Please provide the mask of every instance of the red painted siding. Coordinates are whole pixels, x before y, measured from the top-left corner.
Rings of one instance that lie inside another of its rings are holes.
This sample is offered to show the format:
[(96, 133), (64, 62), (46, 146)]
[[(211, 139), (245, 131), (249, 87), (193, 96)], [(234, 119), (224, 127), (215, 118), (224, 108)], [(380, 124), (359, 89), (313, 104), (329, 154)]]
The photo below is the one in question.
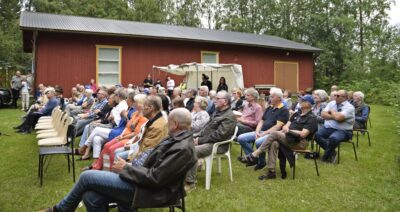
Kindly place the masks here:
[[(200, 51), (219, 51), (219, 63), (236, 63), (242, 65), (245, 85), (247, 88), (256, 84), (274, 84), (274, 61), (290, 61), (299, 62), (299, 89), (304, 89), (309, 87), (313, 87), (313, 68), (312, 53), (296, 52), (290, 51), (288, 56), (287, 51), (268, 49), (256, 47), (251, 47), (183, 41), (121, 37), (58, 33), (40, 32), (38, 38), (38, 46), (36, 66), (36, 79), (37, 83), (53, 84), (58, 84), (65, 88), (66, 96), (70, 95), (69, 88), (78, 83), (88, 83), (91, 78), (95, 78), (96, 68), (96, 45), (105, 45), (122, 46), (122, 84), (127, 85), (128, 83), (137, 84), (141, 84), (146, 75), (152, 72), (152, 66), (157, 65), (162, 66), (170, 64), (178, 64), (190, 62), (201, 62), (201, 56)], [(155, 78), (159, 77), (165, 83), (165, 74), (160, 75), (156, 73)], [(173, 76), (178, 81), (182, 78)]]

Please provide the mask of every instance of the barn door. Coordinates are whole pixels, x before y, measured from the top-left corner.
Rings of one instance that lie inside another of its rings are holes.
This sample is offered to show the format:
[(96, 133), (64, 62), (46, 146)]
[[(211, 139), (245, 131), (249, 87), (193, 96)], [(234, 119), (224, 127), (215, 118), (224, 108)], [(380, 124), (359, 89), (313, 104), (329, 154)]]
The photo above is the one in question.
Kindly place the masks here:
[(288, 89), (292, 92), (297, 92), (298, 90), (298, 83), (299, 85), (298, 78), (298, 62), (277, 61), (275, 61), (274, 64), (274, 82), (275, 86), (280, 88), (283, 89)]

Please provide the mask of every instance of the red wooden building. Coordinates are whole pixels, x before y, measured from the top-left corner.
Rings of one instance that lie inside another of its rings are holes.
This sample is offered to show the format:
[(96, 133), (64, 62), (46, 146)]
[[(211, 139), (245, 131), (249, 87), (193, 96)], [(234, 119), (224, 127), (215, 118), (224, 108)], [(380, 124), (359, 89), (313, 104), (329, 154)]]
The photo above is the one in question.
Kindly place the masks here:
[[(33, 68), (36, 83), (58, 84), (65, 88), (66, 95), (69, 95), (69, 88), (77, 83), (86, 84), (93, 78), (99, 84), (141, 84), (143, 80), (152, 70), (153, 65), (164, 66), (170, 64), (178, 64), (190, 62), (221, 63), (234, 63), (242, 65), (244, 81), (246, 87), (262, 84), (269, 84), (295, 91), (313, 87), (313, 61), (315, 57), (321, 50), (310, 46), (273, 36), (261, 35), (176, 26), (135, 22), (50, 14), (26, 12), (21, 13), (20, 27), (23, 32), (24, 51), (33, 53)], [(155, 78), (161, 77), (162, 81), (165, 82), (165, 78), (156, 74)]]

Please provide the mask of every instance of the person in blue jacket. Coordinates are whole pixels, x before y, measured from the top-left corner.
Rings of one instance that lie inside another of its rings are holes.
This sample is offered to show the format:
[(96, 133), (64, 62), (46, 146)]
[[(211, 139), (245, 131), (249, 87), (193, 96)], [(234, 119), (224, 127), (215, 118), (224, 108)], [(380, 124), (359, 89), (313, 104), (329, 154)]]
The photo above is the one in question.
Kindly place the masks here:
[(52, 87), (47, 87), (44, 92), (47, 97), (49, 100), (45, 106), (38, 111), (36, 112), (32, 112), (27, 115), (26, 118), (20, 126), (14, 127), (14, 129), (18, 129), (16, 132), (24, 134), (29, 134), (31, 131), (35, 126), (39, 118), (43, 116), (49, 116), (51, 115), (54, 108), (59, 105), (59, 101), (56, 97), (55, 93), (55, 89)]

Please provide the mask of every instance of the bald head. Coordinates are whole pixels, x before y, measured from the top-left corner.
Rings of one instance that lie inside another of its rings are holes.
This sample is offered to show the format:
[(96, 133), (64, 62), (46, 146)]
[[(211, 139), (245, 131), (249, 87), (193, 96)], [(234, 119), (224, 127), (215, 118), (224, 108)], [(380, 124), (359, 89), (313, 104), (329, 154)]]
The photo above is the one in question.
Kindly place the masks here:
[(172, 110), (169, 115), (169, 123), (173, 122), (178, 123), (177, 129), (182, 130), (189, 130), (191, 126), (192, 121), (192, 117), (190, 112), (185, 108), (177, 108), (173, 110)]

